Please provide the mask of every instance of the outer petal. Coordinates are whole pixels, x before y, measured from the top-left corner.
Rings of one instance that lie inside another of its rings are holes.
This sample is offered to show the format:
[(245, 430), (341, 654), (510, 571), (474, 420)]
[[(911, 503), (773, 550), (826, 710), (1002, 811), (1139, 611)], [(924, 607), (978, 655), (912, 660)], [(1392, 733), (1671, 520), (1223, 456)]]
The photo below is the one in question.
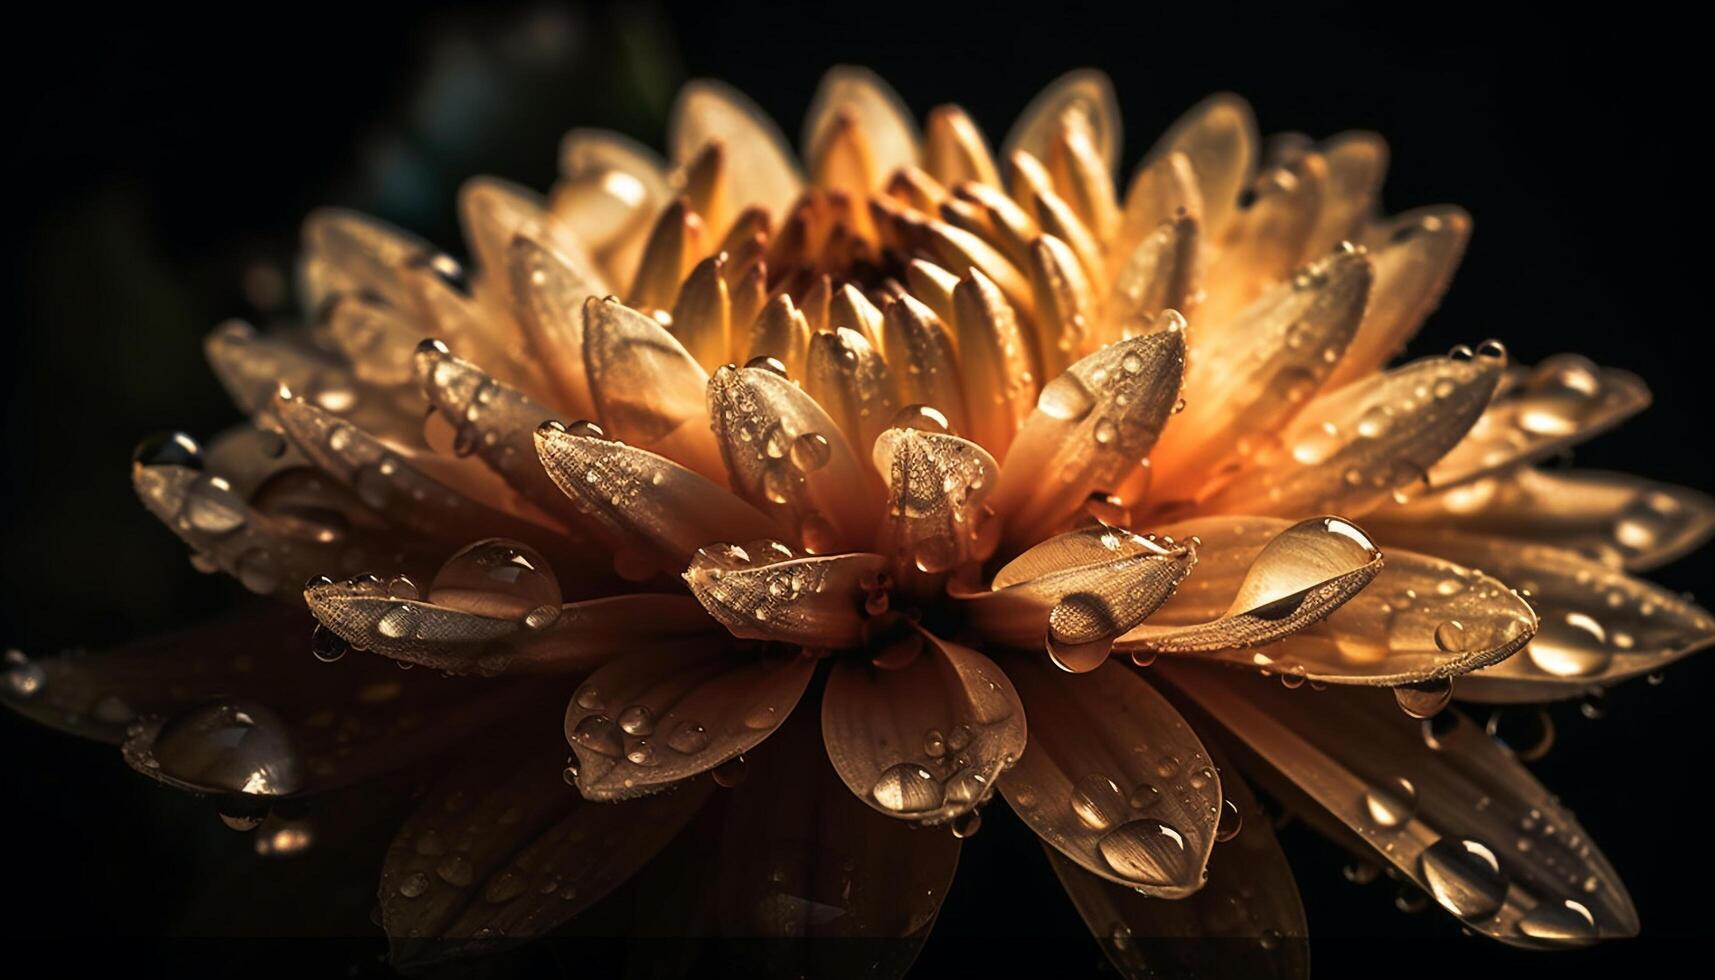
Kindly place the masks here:
[(864, 600), (887, 566), (881, 555), (857, 553), (823, 557), (799, 557), (779, 542), (757, 542), (744, 547), (718, 546), (701, 550), (683, 575), (699, 602), (736, 636), (826, 648), (855, 646), (860, 640), (865, 621)]
[(1033, 736), (1024, 754), (1000, 786), (1009, 804), (1040, 837), (1091, 873), (1147, 894), (1170, 898), (1187, 896), (1201, 887), (1221, 804), (1220, 786), (1204, 748), (1176, 711), (1130, 668), (1112, 660), (1088, 675), (1064, 675), (1040, 657), (1011, 657), (1005, 664), (1032, 721)]
[(1336, 366), (1331, 384), (1337, 386), (1356, 381), (1381, 368), (1404, 347), (1439, 302), (1455, 272), (1471, 232), (1471, 218), (1462, 208), (1442, 205), (1413, 210), (1375, 224), (1364, 237), (1377, 271), (1372, 303), (1346, 357)]
[(727, 477), (709, 422), (704, 392), (709, 376), (669, 332), (655, 320), (611, 299), (592, 299), (584, 305), (585, 346), (584, 355), (592, 394), (603, 426), (614, 437), (668, 457), (722, 485)]
[(1007, 677), (993, 662), (975, 651), (928, 635), (922, 651), (907, 666), (890, 670), (849, 658), (838, 662), (829, 677), (822, 704), (822, 732), (830, 760), (853, 794), (884, 815), (927, 825), (954, 820), (986, 803), (1000, 777), (1025, 749), (1026, 719), (1017, 695)]
[(701, 78), (683, 87), (671, 113), (669, 144), (675, 163), (686, 164), (711, 141), (719, 142), (727, 154), (732, 206), (736, 211), (752, 205), (761, 205), (777, 216), (783, 215), (802, 188), (803, 180), (778, 129), (751, 100), (725, 84)]
[(1079, 69), (1060, 76), (1032, 100), (1018, 118), (1003, 144), (1002, 157), (1010, 159), (1017, 152), (1022, 151), (1039, 160), (1048, 160), (1050, 142), (1059, 134), (1066, 114), (1076, 114), (1087, 130), (1088, 137), (1110, 175), (1117, 169), (1122, 140), (1121, 118), (1111, 82), (1105, 73), (1094, 69)]
[(863, 134), (873, 157), (874, 175), (878, 182), (884, 182), (897, 170), (917, 164), (919, 156), (919, 139), (915, 124), (898, 95), (877, 75), (865, 68), (844, 65), (832, 68), (824, 75), (808, 110), (801, 145), (806, 159), (818, 147), (837, 113), (851, 113)]
[(1160, 137), (1148, 157), (1150, 161), (1181, 151), (1188, 158), (1197, 181), (1204, 210), (1202, 216), (1211, 241), (1222, 242), (1228, 225), (1236, 209), (1241, 191), (1251, 183), (1257, 164), (1260, 141), (1252, 111), (1244, 99), (1229, 93), (1222, 93), (1210, 97), (1190, 109)]
[(696, 646), (635, 649), (592, 674), (578, 689), (565, 713), (565, 736), (578, 757), (577, 788), (591, 800), (615, 800), (650, 794), (710, 769), (756, 746), (774, 732), (796, 705), (815, 670), (815, 658), (797, 653), (739, 651), (729, 640), (716, 639)]
[(1458, 714), (1448, 714), (1429, 737), (1383, 693), (1290, 691), (1269, 680), (1175, 664), (1167, 668), (1168, 678), (1220, 724), (1232, 730), (1279, 780), (1281, 790), (1321, 813), (1427, 891), (1470, 928), (1510, 944), (1529, 947), (1560, 947), (1637, 933), (1637, 916), (1616, 874), (1573, 819), (1506, 749)]

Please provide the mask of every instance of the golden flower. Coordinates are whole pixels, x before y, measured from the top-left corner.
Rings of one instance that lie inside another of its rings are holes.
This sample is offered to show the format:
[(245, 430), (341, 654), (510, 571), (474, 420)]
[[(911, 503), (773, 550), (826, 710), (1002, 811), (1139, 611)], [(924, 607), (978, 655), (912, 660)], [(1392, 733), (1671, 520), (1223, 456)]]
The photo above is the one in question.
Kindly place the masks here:
[[(54, 725), (123, 742), (128, 763), (163, 782), (215, 796), (245, 824), (261, 804), (331, 790), (453, 753), (388, 852), (380, 886), (382, 920), (402, 959), (547, 933), (627, 879), (694, 818), (712, 821), (666, 863), (710, 883), (681, 926), (723, 934), (886, 939), (886, 967), (903, 971), (934, 919), (962, 845), (996, 791), (1042, 840), (1077, 908), (1128, 975), (1173, 936), (1251, 936), (1256, 943), (1198, 948), (1304, 968), (1304, 917), (1281, 851), (1246, 784), (1193, 730), (1229, 733), (1247, 770), (1319, 827), (1418, 885), (1471, 929), (1519, 946), (1558, 946), (1636, 932), (1636, 914), (1613, 869), (1512, 752), (1446, 705), (1452, 696), (1484, 703), (1560, 700), (1655, 670), (1715, 638), (1708, 613), (1629, 574), (1687, 552), (1715, 527), (1715, 503), (1701, 493), (1621, 476), (1532, 466), (1647, 404), (1640, 380), (1571, 355), (1520, 368), (1495, 340), (1388, 368), (1447, 287), (1471, 227), (1451, 205), (1378, 216), (1386, 146), (1370, 132), (1261, 144), (1246, 104), (1225, 94), (1196, 106), (1158, 141), (1121, 195), (1115, 187), (1121, 119), (1104, 75), (1074, 71), (1030, 104), (996, 157), (970, 117), (945, 105), (920, 128), (870, 72), (838, 67), (824, 79), (803, 130), (807, 177), (776, 130), (746, 98), (713, 81), (688, 85), (672, 114), (669, 162), (611, 132), (572, 131), (551, 196), (479, 177), (460, 196), (472, 271), (403, 232), (343, 211), (311, 216), (300, 273), (309, 326), (265, 334), (229, 323), (207, 342), (215, 371), (255, 424), (199, 447), (182, 435), (146, 447), (132, 471), (142, 501), (194, 549), (194, 561), (315, 613), (314, 652), (337, 666), (315, 666), (279, 614), (128, 652), (13, 664), (8, 703)], [(270, 816), (258, 850), (301, 847), (303, 831)]]

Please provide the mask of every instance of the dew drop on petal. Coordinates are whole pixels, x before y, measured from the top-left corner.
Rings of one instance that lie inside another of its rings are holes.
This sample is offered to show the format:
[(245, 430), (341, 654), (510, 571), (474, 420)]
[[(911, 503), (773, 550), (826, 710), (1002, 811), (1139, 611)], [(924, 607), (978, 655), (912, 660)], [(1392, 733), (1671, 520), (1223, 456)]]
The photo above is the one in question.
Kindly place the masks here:
[(420, 872), (415, 872), (402, 879), (397, 889), (397, 893), (402, 897), (409, 899), (420, 897), (428, 890), (430, 882), (427, 876)]
[(259, 704), (235, 701), (210, 703), (188, 710), (165, 721), (148, 746), (138, 746), (164, 775), (185, 783), (214, 791), (268, 796), (294, 794), (301, 786), (300, 761), (285, 723), (275, 712)]
[(1079, 779), (1072, 789), (1070, 803), (1072, 810), (1084, 824), (1095, 830), (1106, 830), (1118, 824), (1127, 814), (1127, 799), (1116, 783), (1108, 777), (1097, 774), (1091, 774)]
[(1098, 843), (1098, 850), (1108, 868), (1121, 878), (1143, 884), (1166, 886), (1183, 881), (1191, 858), (1183, 834), (1163, 822), (1150, 818), (1139, 818), (1120, 825), (1103, 836)]
[(1520, 933), (1531, 938), (1562, 942), (1580, 942), (1596, 938), (1597, 930), (1593, 915), (1585, 905), (1574, 900), (1553, 901), (1548, 899), (1520, 919), (1516, 927)]
[(1214, 837), (1217, 842), (1226, 842), (1236, 837), (1243, 827), (1243, 818), (1236, 804), (1230, 799), (1223, 799)]
[(1434, 899), (1454, 915), (1467, 919), (1485, 919), (1500, 909), (1507, 891), (1507, 883), (1492, 849), (1477, 840), (1449, 837), (1440, 839), (1424, 850), (1420, 857), (1420, 872)]
[(1394, 778), (1373, 786), (1364, 793), (1364, 810), (1371, 824), (1383, 830), (1397, 829), (1410, 821), (1417, 809), (1417, 794), (1415, 786), (1405, 778)]
[(1447, 707), (1452, 698), (1453, 688), (1452, 682), (1447, 678), (1394, 687), (1396, 702), (1403, 712), (1416, 719), (1426, 719), (1434, 716)]
[(562, 599), (559, 583), (546, 559), (530, 546), (506, 539), (492, 538), (477, 542), (459, 551), (440, 568), (430, 585), (428, 598), (431, 603), (494, 618), (521, 619), (542, 606), (560, 607)]
[(941, 783), (926, 767), (913, 763), (900, 763), (890, 767), (881, 774), (872, 790), (872, 796), (883, 808), (896, 813), (917, 813), (935, 809), (942, 805), (945, 793)]

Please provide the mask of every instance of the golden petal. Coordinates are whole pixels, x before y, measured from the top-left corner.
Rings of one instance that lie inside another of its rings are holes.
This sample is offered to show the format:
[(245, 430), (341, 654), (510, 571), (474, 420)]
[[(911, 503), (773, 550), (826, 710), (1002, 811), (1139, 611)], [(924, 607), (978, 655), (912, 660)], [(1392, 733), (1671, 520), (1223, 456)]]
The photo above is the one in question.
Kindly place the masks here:
[(1423, 724), (1402, 713), (1385, 692), (1287, 690), (1276, 681), (1187, 665), (1170, 664), (1157, 667), (1212, 718), (1239, 737), (1276, 778), (1270, 787), (1331, 820), (1343, 835), (1420, 886), (1471, 929), (1510, 944), (1533, 948), (1577, 946), (1602, 938), (1637, 934), (1637, 914), (1616, 874), (1569, 813), (1528, 772), (1512, 753), (1456, 712), (1444, 713), (1427, 737)]
[(833, 113), (818, 135), (819, 142), (810, 147), (806, 154), (810, 164), (811, 183), (816, 187), (842, 192), (860, 199), (880, 182), (877, 165), (866, 134), (854, 112), (842, 109)]
[[(1120, 638), (1115, 648), (1144, 660), (1158, 653), (1214, 653), (1264, 645), (1299, 632), (1348, 602), (1375, 579), (1383, 566), (1383, 556), (1362, 530), (1338, 517), (1317, 517), (1291, 524), (1278, 519), (1213, 517), (1185, 522), (1168, 529), (1171, 537), (1197, 541), (1202, 568), (1177, 599), (1159, 610), (1155, 622), (1135, 628)], [(1246, 570), (1234, 589), (1232, 570), (1239, 566)], [(1218, 605), (1231, 595), (1223, 610)]]
[(593, 673), (575, 692), (565, 714), (565, 736), (578, 758), (577, 787), (588, 800), (619, 800), (655, 792), (724, 763), (766, 740), (795, 708), (810, 680), (817, 662), (813, 657), (774, 649), (757, 652), (737, 650), (729, 640), (669, 648), (637, 647)]
[(1491, 340), (1473, 357), (1466, 348), (1455, 351), (1461, 356), (1423, 358), (1311, 400), (1278, 437), (1252, 455), (1252, 463), (1199, 503), (1205, 513), (1294, 514), (1327, 509), (1360, 516), (1402, 489), (1424, 480), (1432, 467), (1461, 440), (1484, 411), (1505, 372), (1505, 353)]
[(718, 141), (727, 149), (733, 208), (739, 209), (758, 204), (775, 216), (784, 215), (803, 187), (803, 180), (778, 129), (751, 100), (723, 83), (700, 78), (683, 86), (672, 110), (669, 126), (669, 144), (674, 162), (687, 163), (710, 141)]
[(1531, 369), (1517, 369), (1463, 439), (1428, 471), (1429, 486), (1446, 487), (1549, 456), (1613, 427), (1648, 406), (1651, 395), (1641, 379), (1627, 371), (1599, 367), (1580, 355), (1565, 354), (1551, 357)]
[(688, 201), (681, 197), (661, 212), (650, 235), (628, 295), (629, 305), (643, 311), (669, 311), (680, 286), (695, 263), (705, 254), (708, 234), (700, 216), (690, 209)]
[(415, 313), (422, 319), (426, 335), (456, 346), (463, 356), (482, 364), (496, 376), (538, 398), (552, 398), (555, 392), (535, 354), (536, 338), (526, 337), (521, 310), (504, 317), (494, 316), (471, 296), (459, 264), (446, 255), (425, 256), (405, 270), (405, 286), (413, 293)]
[(1444, 530), (1425, 549), (1447, 559), (1485, 570), (1525, 593), (1541, 620), (1540, 630), (1520, 654), (1458, 680), (1457, 696), (1474, 701), (1540, 701), (1579, 697), (1593, 689), (1659, 670), (1672, 662), (1715, 643), (1715, 618), (1690, 600), (1614, 568), (1556, 547)]
[(882, 332), (887, 358), (895, 372), (901, 401), (910, 404), (927, 405), (941, 412), (954, 433), (968, 430), (964, 394), (949, 327), (928, 306), (905, 294), (889, 305), (884, 314)]
[(927, 635), (924, 650), (902, 669), (884, 669), (856, 659), (841, 659), (829, 675), (822, 702), (822, 735), (833, 767), (854, 795), (884, 815), (925, 825), (945, 823), (981, 807), (990, 799), (999, 778), (1026, 748), (1026, 718), (1016, 692), (1002, 670), (979, 652)]
[(870, 446), (900, 408), (891, 370), (877, 348), (859, 332), (850, 328), (817, 333), (810, 338), (807, 357), (805, 389), (836, 423), (839, 431), (856, 447)]
[(1141, 240), (1159, 229), (1163, 222), (1189, 217), (1201, 223), (1203, 207), (1199, 186), (1189, 157), (1182, 152), (1174, 151), (1153, 158), (1137, 169), (1127, 190), (1124, 213), (1114, 241), (1110, 245), (1108, 258), (1112, 266), (1126, 261)]
[(378, 295), (395, 307), (410, 308), (411, 296), (401, 283), (401, 272), (415, 257), (434, 251), (426, 242), (404, 231), (357, 212), (333, 208), (321, 208), (306, 217), (302, 232), (304, 252), (303, 262), (312, 272), (308, 279), (319, 288), (313, 288), (307, 307), (319, 306), (331, 293)]
[(746, 362), (762, 357), (773, 357), (785, 367), (789, 376), (802, 376), (806, 373), (811, 331), (806, 317), (794, 304), (790, 295), (782, 293), (769, 300), (755, 320), (751, 330), (746, 356)]
[(719, 369), (708, 384), (708, 410), (734, 490), (784, 527), (794, 528), (802, 545), (821, 554), (870, 542), (875, 525), (876, 478), (861, 464), (838, 426), (808, 393), (767, 367), (726, 368)]
[(1031, 721), (1032, 736), (1023, 755), (1000, 783), (1008, 804), (1039, 837), (1091, 873), (1146, 895), (1180, 899), (1199, 890), (1212, 847), (1221, 805), (1221, 787), (1203, 745), (1174, 708), (1128, 666), (1112, 660), (1088, 674), (1069, 675), (1053, 668), (1043, 657), (1009, 657), (1005, 665)]
[(860, 641), (865, 617), (863, 606), (868, 587), (887, 566), (884, 556), (853, 552), (827, 557), (796, 557), (790, 548), (775, 542), (760, 542), (745, 546), (721, 545), (700, 550), (683, 576), (705, 608), (737, 637), (791, 643), (817, 648), (853, 647)]
[(683, 197), (689, 209), (702, 221), (702, 238), (700, 244), (704, 247), (723, 239), (734, 212), (727, 197), (729, 182), (725, 144), (714, 142), (707, 145), (683, 167), (679, 179)]
[(1388, 162), (1388, 150), (1385, 140), (1376, 132), (1352, 131), (1338, 134), (1323, 142), (1317, 149), (1327, 164), (1320, 211), (1305, 248), (1307, 254), (1319, 254), (1328, 251), (1343, 241), (1357, 239), (1363, 223), (1371, 217), (1377, 205)]
[(1024, 151), (1039, 159), (1046, 159), (1051, 142), (1060, 131), (1066, 117), (1073, 116), (1084, 126), (1096, 154), (1110, 175), (1116, 171), (1122, 142), (1121, 117), (1111, 82), (1105, 73), (1094, 69), (1077, 69), (1057, 78), (1028, 104), (1009, 132), (1003, 147), (1002, 157), (1011, 158), (1016, 151)]
[(1641, 572), (1667, 563), (1697, 549), (1715, 533), (1715, 499), (1694, 489), (1642, 479), (1628, 474), (1578, 470), (1548, 470), (1520, 467), (1382, 508), (1366, 518), (1379, 536), (1429, 553), (1444, 531), (1451, 530), (1562, 548), (1614, 567)]
[(722, 275), (723, 259), (718, 254), (705, 259), (696, 266), (681, 286), (672, 311), (672, 331), (694, 358), (707, 370), (711, 371), (730, 360), (732, 325), (732, 311), (727, 284)]
[(1201, 275), (1200, 236), (1196, 219), (1187, 213), (1165, 221), (1152, 232), (1139, 239), (1122, 265), (1114, 270), (1113, 283), (1099, 320), (1095, 338), (1097, 343), (1106, 343), (1147, 332), (1164, 311), (1193, 309), (1199, 296)]
[(496, 178), (479, 177), (466, 181), (459, 191), (460, 222), (480, 274), (473, 286), (478, 297), (504, 313), (517, 307), (517, 294), (509, 270), (509, 253), (515, 238), (524, 234), (558, 253), (576, 275), (588, 295), (605, 295), (610, 289), (580, 240), (550, 214), (545, 200), (529, 189)]
[(602, 427), (613, 437), (667, 457), (724, 486), (727, 477), (714, 436), (710, 431), (704, 394), (709, 376), (673, 335), (652, 318), (611, 299), (589, 299), (584, 306), (584, 355), (592, 395)]
[(924, 167), (930, 175), (948, 187), (967, 182), (983, 183), (998, 188), (1001, 184), (999, 173), (982, 132), (963, 109), (955, 105), (943, 105), (931, 110), (927, 118), (924, 151)]
[(1113, 640), (1139, 624), (1167, 600), (1197, 562), (1194, 546), (1172, 545), (1118, 528), (1099, 525), (1076, 530), (1045, 540), (1013, 560), (997, 573), (991, 590), (964, 598), (963, 606), (970, 624), (985, 637), (1027, 649), (1043, 643), (1058, 667), (1080, 673), (1095, 669), (1106, 659)]
[(867, 68), (843, 65), (832, 68), (823, 76), (807, 113), (802, 143), (806, 159), (810, 158), (812, 149), (820, 145), (840, 112), (849, 113), (863, 134), (872, 158), (874, 182), (885, 180), (898, 170), (915, 165), (919, 157), (919, 138), (910, 114), (897, 94), (888, 84)]
[(652, 218), (672, 197), (663, 160), (651, 149), (620, 134), (607, 130), (575, 129), (567, 133), (560, 144), (560, 181), (553, 190), (551, 208), (555, 219), (565, 224), (587, 248), (597, 253), (622, 252), (635, 245), (639, 248)]
[(1107, 240), (1116, 232), (1121, 217), (1115, 194), (1114, 163), (1102, 158), (1087, 118), (1075, 113), (1061, 116), (1061, 126), (1048, 143), (1046, 161), (1056, 190), (1073, 208), (1077, 215), (1099, 240)]
[(1185, 153), (1196, 177), (1203, 209), (1200, 215), (1211, 242), (1219, 243), (1225, 240), (1229, 223), (1237, 210), (1240, 193), (1251, 184), (1256, 171), (1260, 142), (1254, 117), (1249, 105), (1241, 98), (1228, 92), (1209, 97), (1190, 109), (1160, 137), (1146, 159), (1152, 162), (1175, 152)]
[(1172, 419), (1150, 457), (1157, 478), (1153, 494), (1166, 499), (1193, 494), (1226, 463), (1243, 465), (1239, 447), (1255, 445), (1275, 433), (1303, 407), (1326, 380), (1362, 319), (1371, 283), (1371, 263), (1357, 251), (1340, 251), (1309, 265), (1292, 278), (1269, 289), (1231, 323), (1197, 326), (1183, 391), (1185, 408)]
[(1471, 218), (1462, 208), (1440, 205), (1413, 210), (1374, 225), (1364, 237), (1377, 273), (1371, 304), (1363, 325), (1330, 383), (1336, 387), (1366, 377), (1394, 358), (1438, 304), (1457, 267), (1471, 232)]
[(416, 344), (426, 336), (425, 324), (412, 314), (354, 296), (342, 296), (331, 301), (323, 315), (328, 333), (348, 362), (357, 378), (367, 383), (387, 387), (405, 384), (414, 378), (413, 354)]
[(1252, 189), (1253, 199), (1234, 214), (1226, 233), (1226, 241), (1211, 240), (1220, 251), (1210, 266), (1205, 296), (1200, 305), (1198, 323), (1221, 324), (1250, 304), (1267, 286), (1287, 277), (1309, 257), (1306, 248), (1320, 211), (1327, 171), (1326, 160), (1312, 152), (1290, 166), (1275, 167), (1259, 177)]
[(954, 324), (954, 308), (953, 293), (959, 282), (958, 277), (938, 265), (923, 259), (913, 259), (907, 266), (908, 293), (930, 308), (944, 324)]
[(1020, 429), (1005, 459), (993, 506), (1006, 518), (1006, 541), (1019, 549), (1051, 532), (1078, 511), (1093, 491), (1112, 489), (1138, 466), (1153, 446), (1178, 397), (1185, 356), (1183, 320), (1175, 314), (1168, 319), (1167, 329), (1112, 344), (1084, 357), (1043, 388), (1036, 407)]
[(560, 490), (596, 519), (627, 539), (642, 538), (664, 555), (663, 570), (681, 570), (699, 548), (719, 541), (763, 539), (777, 532), (772, 522), (749, 504), (691, 470), (651, 452), (549, 423), (535, 430), (535, 448), (546, 471)]
[(1032, 243), (1028, 265), (1035, 302), (1038, 356), (1046, 376), (1059, 376), (1090, 347), (1096, 328), (1093, 288), (1074, 252), (1059, 238), (1045, 234)]
[(904, 584), (918, 583), (917, 591), (926, 591), (919, 579), (938, 585), (953, 569), (988, 557), (984, 550), (997, 543), (987, 524), (992, 516), (984, 504), (996, 481), (999, 466), (983, 447), (954, 435), (903, 427), (886, 429), (875, 442), (873, 453), (874, 464), (888, 485), (888, 502), (877, 538), (878, 550), (892, 555), (894, 580)]
[(1029, 278), (994, 247), (978, 236), (940, 221), (921, 222), (920, 232), (924, 235), (926, 248), (938, 264), (957, 274), (963, 275), (972, 270), (978, 271), (991, 280), (1022, 315), (1030, 316), (1034, 309)]
[(953, 289), (953, 322), (956, 326), (959, 366), (967, 383), (968, 435), (999, 459), (1006, 457), (1017, 429), (1031, 414), (1038, 392), (1038, 369), (1034, 363), (1034, 347), (1021, 330), (1015, 310), (995, 283), (973, 268)]
[[(1272, 816), (1262, 807), (1232, 767), (1218, 764), (1223, 800), (1223, 820), (1204, 886), (1193, 895), (1170, 901), (1144, 896), (1091, 874), (1052, 848), (1045, 848), (1056, 876), (1113, 965), (1127, 980), (1155, 980), (1160, 977), (1241, 976), (1258, 980), (1309, 980), (1309, 947), (1304, 909), (1286, 856), (1271, 830)], [(1229, 830), (1229, 820), (1238, 822), (1237, 830)]]
[(584, 353), (585, 343), (583, 305), (592, 295), (590, 282), (564, 256), (524, 233), (512, 241), (506, 254), (512, 292), (516, 300), (516, 316), (536, 362), (549, 380), (559, 404), (576, 417), (593, 417), (596, 413)]
[(260, 334), (246, 322), (229, 319), (204, 338), (204, 350), (209, 363), (236, 406), (246, 414), (260, 420), (271, 410), (276, 390), (284, 383), (320, 407), (375, 432), (408, 443), (420, 442), (423, 403), (419, 394), (405, 386), (381, 387), (367, 383), (316, 347), (316, 340), (300, 332)]

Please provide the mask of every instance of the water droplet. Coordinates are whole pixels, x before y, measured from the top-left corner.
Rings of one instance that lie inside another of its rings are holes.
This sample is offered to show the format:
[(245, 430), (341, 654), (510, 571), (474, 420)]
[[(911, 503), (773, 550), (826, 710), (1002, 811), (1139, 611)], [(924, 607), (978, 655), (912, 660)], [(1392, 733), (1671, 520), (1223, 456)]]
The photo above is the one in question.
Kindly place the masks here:
[(1434, 630), (1433, 638), (1437, 648), (1444, 652), (1457, 653), (1466, 651), (1469, 647), (1469, 642), (1464, 625), (1460, 622), (1455, 620), (1447, 620), (1440, 623)]
[(1243, 827), (1243, 818), (1236, 804), (1230, 799), (1223, 799), (1214, 837), (1217, 842), (1226, 842), (1236, 837)]
[(403, 877), (396, 891), (402, 898), (413, 899), (425, 894), (429, 887), (430, 883), (428, 876), (420, 872), (415, 872)]
[(701, 751), (709, 745), (711, 738), (703, 725), (689, 721), (679, 722), (668, 736), (666, 741), (669, 748), (682, 754), (693, 754)]
[(1596, 938), (1598, 931), (1592, 914), (1586, 906), (1574, 900), (1545, 901), (1518, 921), (1518, 932), (1531, 938), (1564, 942), (1577, 942)]
[(420, 617), (422, 607), (408, 604), (399, 604), (387, 610), (377, 622), (375, 629), (382, 637), (398, 640), (413, 637)]
[(1505, 899), (1507, 883), (1494, 852), (1486, 844), (1466, 838), (1442, 838), (1424, 850), (1420, 858), (1420, 871), (1434, 899), (1454, 915), (1467, 919), (1486, 919), (1499, 910)]
[(743, 723), (749, 729), (759, 731), (774, 729), (780, 723), (780, 713), (774, 705), (756, 705), (744, 716)]
[(1445, 709), (1452, 699), (1453, 687), (1451, 680), (1443, 678), (1394, 688), (1395, 701), (1403, 712), (1416, 719), (1428, 719)]
[(980, 811), (973, 809), (953, 819), (950, 825), (951, 831), (954, 837), (962, 840), (967, 839), (975, 835), (981, 827), (982, 821)]
[(711, 775), (716, 784), (724, 788), (733, 788), (743, 783), (748, 775), (748, 766), (744, 755), (738, 755), (714, 768)]
[(1077, 781), (1073, 786), (1070, 801), (1071, 808), (1081, 821), (1093, 829), (1104, 830), (1114, 826), (1127, 816), (1127, 799), (1117, 784), (1110, 778), (1097, 774), (1089, 774)]
[(1395, 778), (1370, 787), (1364, 794), (1365, 811), (1371, 823), (1381, 829), (1392, 830), (1407, 824), (1417, 810), (1417, 793), (1413, 783), (1403, 778)]
[[(179, 782), (216, 792), (271, 796), (295, 793), (301, 786), (300, 762), (285, 722), (269, 708), (249, 701), (209, 703), (183, 712), (162, 724), (147, 745), (128, 744), (127, 754), (139, 753), (164, 775)], [(147, 730), (139, 738), (149, 738)]]
[(790, 461), (800, 472), (809, 473), (818, 470), (827, 465), (831, 458), (831, 446), (828, 439), (821, 434), (812, 432), (800, 435), (793, 441), (790, 451)]
[(489, 880), (484, 889), (484, 900), (491, 904), (503, 904), (521, 895), (525, 889), (525, 880), (522, 876), (510, 870), (507, 870)]
[(349, 650), (350, 646), (345, 640), (323, 625), (318, 624), (311, 633), (311, 651), (317, 659), (327, 664), (340, 660)]
[(461, 550), (445, 563), (436, 574), (429, 588), (429, 602), (493, 618), (521, 619), (542, 606), (560, 607), (562, 597), (557, 580), (545, 557), (527, 545), (498, 537), (477, 542)]
[(648, 707), (640, 704), (634, 704), (621, 711), (618, 717), (618, 723), (621, 729), (628, 734), (636, 736), (646, 736), (653, 733), (655, 726), (654, 716)]
[(223, 535), (231, 533), (243, 527), (249, 517), (246, 503), (224, 478), (202, 473), (186, 489), (182, 510), (183, 517), (195, 530), (212, 535)]
[(133, 463), (145, 466), (168, 465), (200, 470), (204, 464), (203, 452), (196, 440), (182, 432), (166, 432), (149, 437), (138, 444), (133, 453)]
[(603, 755), (616, 758), (622, 754), (624, 746), (622, 733), (618, 725), (608, 716), (601, 714), (591, 714), (580, 720), (574, 729), (573, 736), (575, 743)]
[(943, 803), (944, 790), (941, 784), (929, 770), (915, 763), (900, 763), (890, 767), (882, 773), (872, 790), (872, 796), (883, 808), (896, 813), (917, 813), (935, 809)]
[(1161, 790), (1153, 784), (1145, 782), (1134, 788), (1128, 800), (1130, 807), (1135, 810), (1146, 810), (1159, 803), (1162, 797)]
[(889, 428), (905, 428), (943, 434), (951, 432), (950, 422), (940, 410), (928, 405), (914, 404), (905, 406), (894, 415), (889, 424)]
[(470, 861), (462, 855), (451, 855), (438, 864), (435, 870), (437, 876), (448, 884), (461, 888), (469, 886), (474, 879), (474, 870)]
[(1104, 835), (1098, 843), (1098, 850), (1109, 869), (1122, 878), (1143, 884), (1166, 886), (1184, 882), (1191, 856), (1182, 833), (1154, 818), (1139, 818), (1123, 824)]
[(1071, 373), (1063, 373), (1043, 388), (1038, 400), (1037, 409), (1054, 418), (1069, 421), (1076, 421), (1088, 415), (1094, 406), (1094, 398), (1084, 383)]
[(1508, 710), (1495, 710), (1489, 717), (1485, 725), (1485, 732), (1511, 750), (1521, 761), (1530, 762), (1543, 758), (1553, 746), (1556, 734), (1551, 716), (1541, 707), (1519, 706)]
[(1611, 663), (1614, 655), (1608, 641), (1608, 634), (1599, 621), (1584, 613), (1575, 611), (1560, 615), (1542, 616), (1538, 632), (1525, 649), (1530, 663), (1538, 669), (1552, 676), (1565, 678), (1590, 677), (1604, 673)]

